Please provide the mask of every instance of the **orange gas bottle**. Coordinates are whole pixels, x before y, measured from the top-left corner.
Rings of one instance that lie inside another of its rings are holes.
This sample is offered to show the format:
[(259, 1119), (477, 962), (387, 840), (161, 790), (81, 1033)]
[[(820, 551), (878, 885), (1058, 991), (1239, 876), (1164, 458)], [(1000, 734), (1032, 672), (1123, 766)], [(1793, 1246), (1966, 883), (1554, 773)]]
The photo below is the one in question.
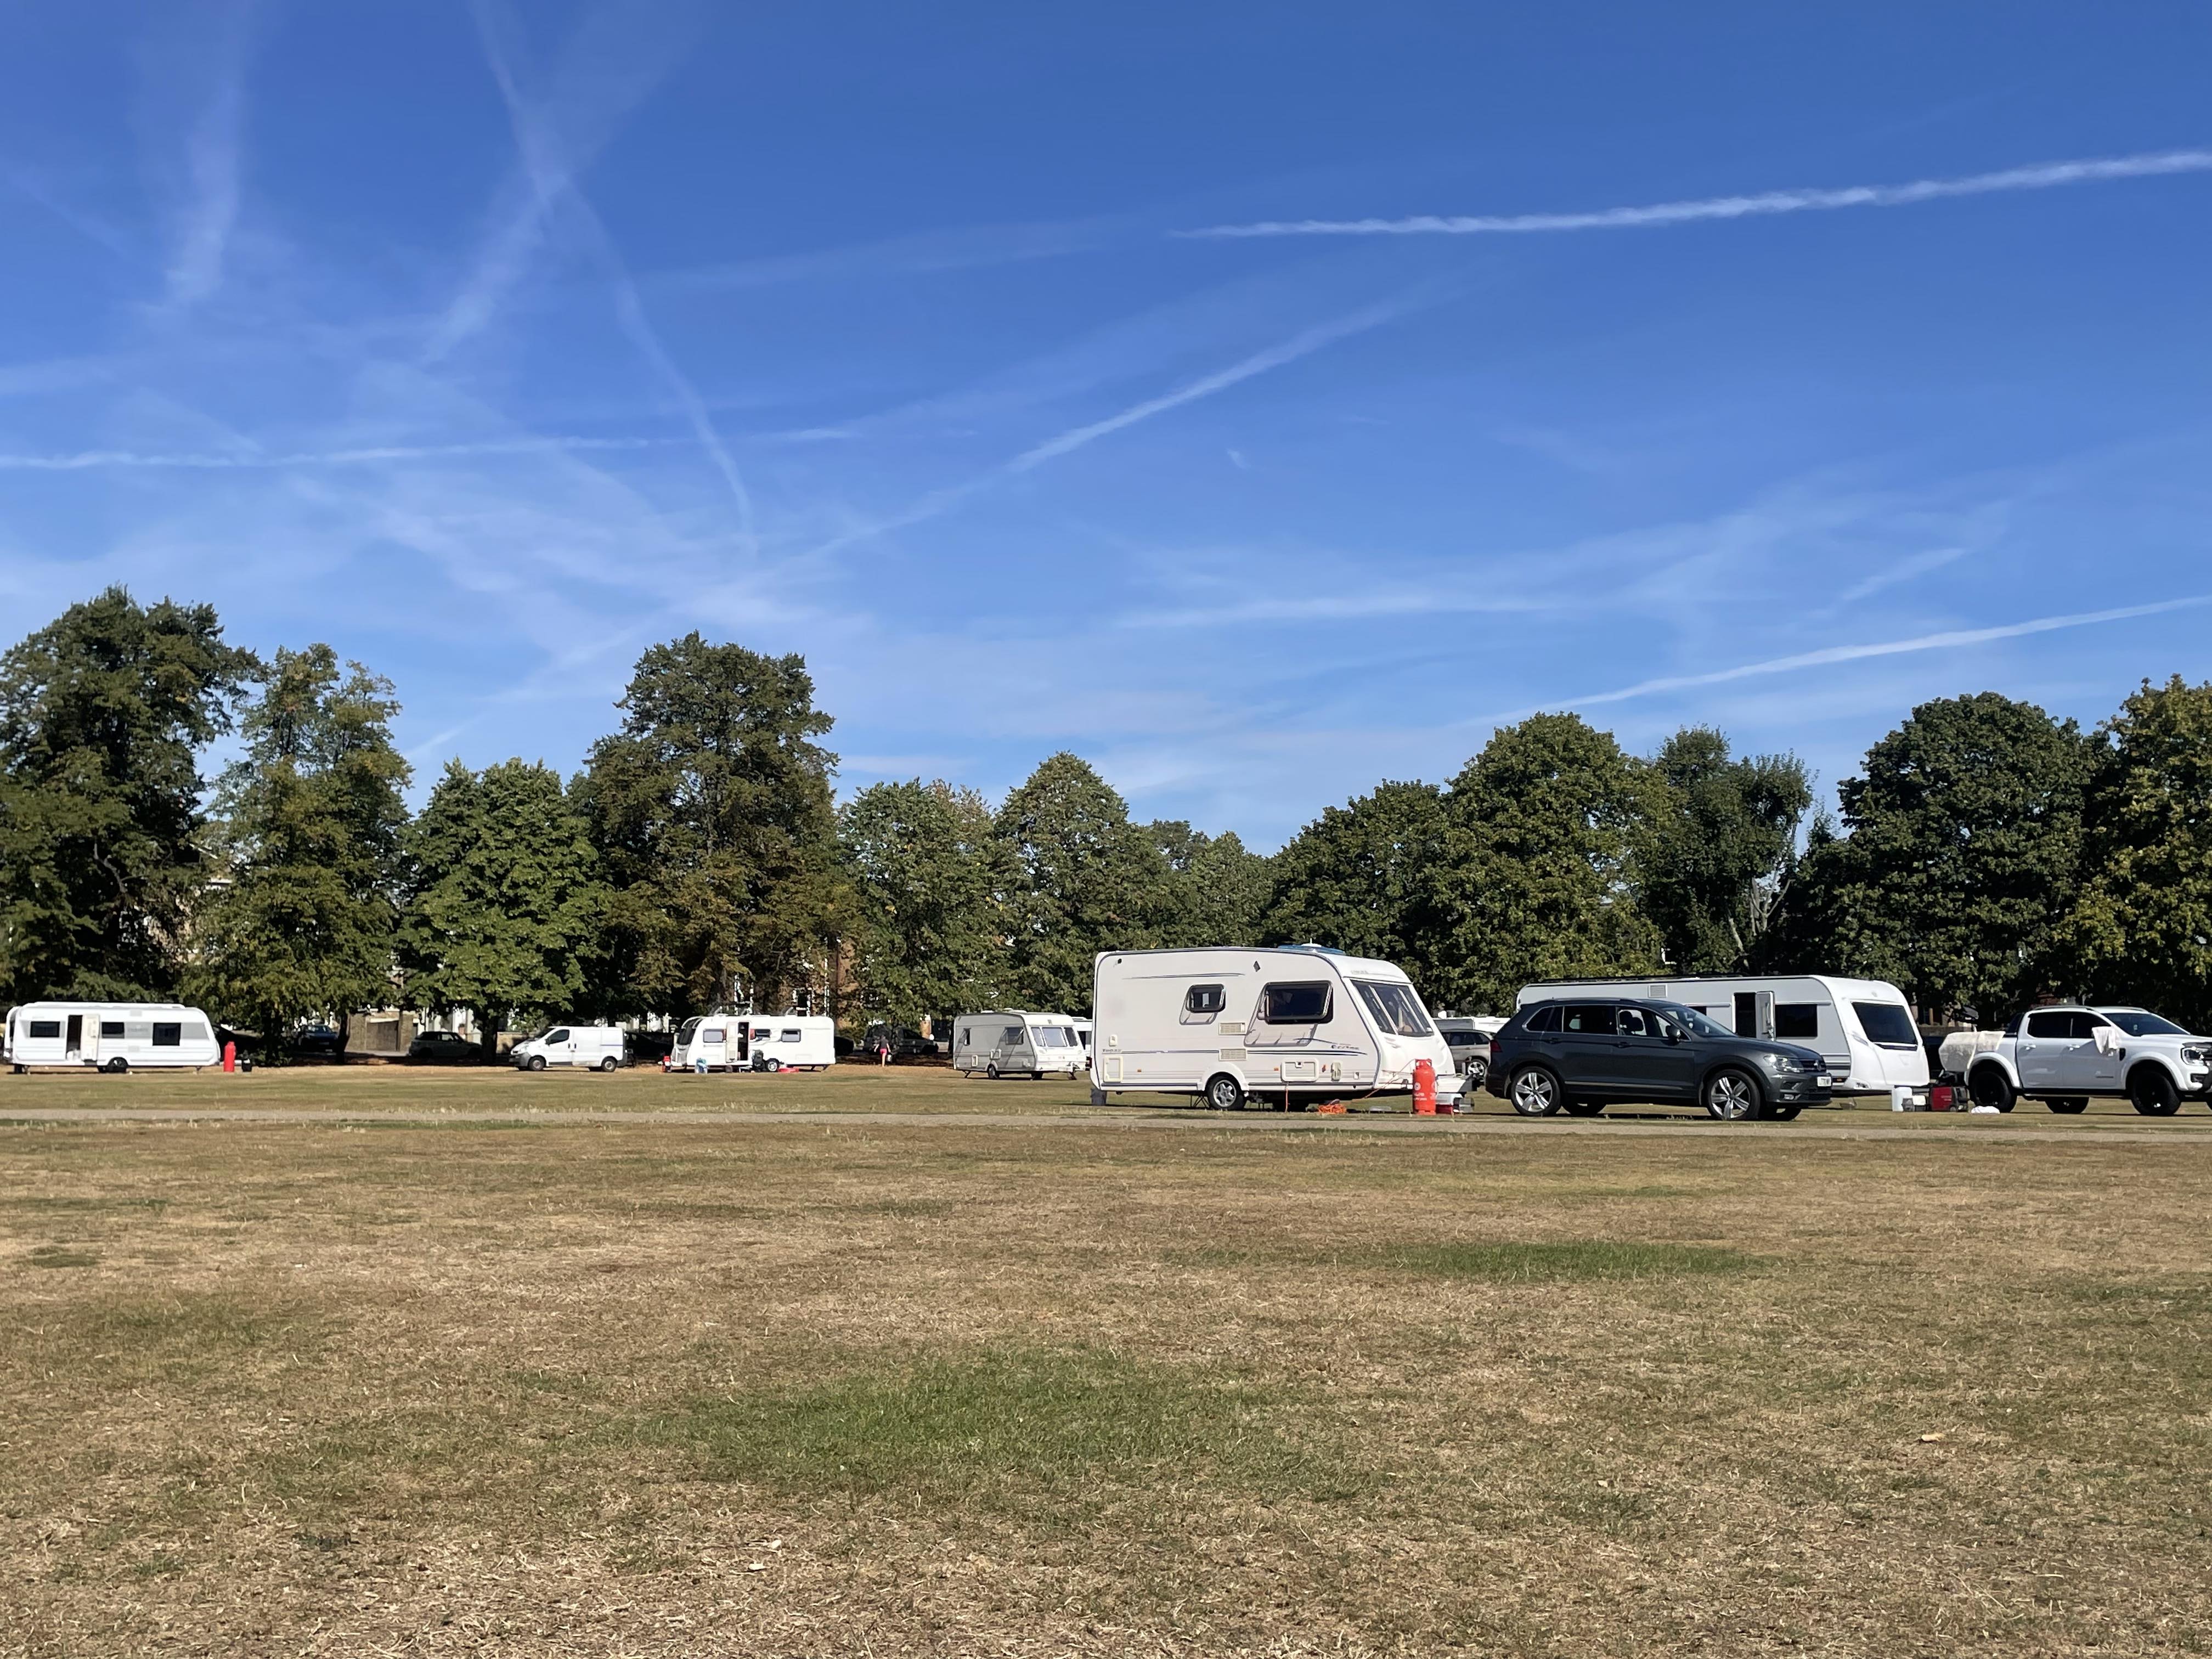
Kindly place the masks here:
[(1434, 1115), (1437, 1111), (1435, 1066), (1431, 1061), (1425, 1058), (1416, 1061), (1413, 1072), (1413, 1110), (1416, 1115)]

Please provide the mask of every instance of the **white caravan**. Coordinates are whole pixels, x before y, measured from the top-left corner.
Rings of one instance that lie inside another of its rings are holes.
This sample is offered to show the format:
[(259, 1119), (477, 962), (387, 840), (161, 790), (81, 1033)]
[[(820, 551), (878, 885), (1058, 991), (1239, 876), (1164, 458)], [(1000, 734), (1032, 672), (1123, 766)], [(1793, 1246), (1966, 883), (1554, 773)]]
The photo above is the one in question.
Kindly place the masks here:
[(1085, 1070), (1089, 1058), (1075, 1020), (1066, 1015), (1001, 1009), (959, 1016), (956, 1022), (952, 1066), (964, 1075), (982, 1074), (994, 1079), (1009, 1075), (1075, 1077)]
[(19, 1073), (31, 1067), (92, 1067), (112, 1073), (137, 1068), (198, 1069), (220, 1062), (221, 1047), (208, 1017), (200, 1010), (175, 1004), (44, 1001), (20, 1006), (9, 1011), (5, 1028), (5, 1060)]
[(514, 1045), (508, 1057), (516, 1068), (538, 1072), (551, 1066), (562, 1066), (613, 1072), (624, 1062), (626, 1046), (625, 1034), (619, 1027), (571, 1025), (556, 1027)]
[(1410, 1092), (1418, 1061), (1427, 1060), (1435, 1070), (1439, 1101), (1455, 1101), (1464, 1085), (1446, 1045), (1404, 971), (1385, 961), (1357, 957), (1315, 945), (1264, 949), (1208, 948), (1101, 953), (1095, 963), (1093, 1083), (1098, 1091), (1137, 1091), (1197, 1095), (1218, 1109), (1237, 1109), (1251, 1096), (1267, 1105)]
[(667, 1064), (670, 1070), (752, 1070), (824, 1069), (836, 1061), (836, 1023), (827, 1016), (770, 1015), (714, 1014), (689, 1019), (680, 1027)]
[(1900, 989), (1887, 982), (1817, 975), (1750, 976), (1653, 976), (1643, 980), (1564, 981), (1530, 984), (1519, 990), (1517, 1006), (1553, 999), (1589, 995), (1677, 1002), (1697, 1009), (1741, 1036), (1800, 1043), (1820, 1051), (1838, 1093), (1896, 1096), (1901, 1089), (1911, 1104), (1925, 1109), (1931, 1079), (1928, 1058), (1911, 1008)]

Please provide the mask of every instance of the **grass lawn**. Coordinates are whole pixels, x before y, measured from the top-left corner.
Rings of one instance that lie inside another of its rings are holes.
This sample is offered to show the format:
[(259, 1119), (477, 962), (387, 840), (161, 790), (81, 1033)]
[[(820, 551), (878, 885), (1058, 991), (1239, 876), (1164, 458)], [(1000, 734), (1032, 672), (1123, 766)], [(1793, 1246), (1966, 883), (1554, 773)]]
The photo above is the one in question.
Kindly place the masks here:
[[(386, 1076), (341, 1087), (639, 1095), (817, 1091), (805, 1105), (910, 1106), (910, 1123), (582, 1124), (562, 1121), (0, 1127), (0, 1655), (556, 1654), (2182, 1653), (2212, 1646), (2212, 1140), (2181, 1134), (2117, 1145), (1941, 1135), (1870, 1142), (1685, 1129), (1679, 1137), (1418, 1136), (1307, 1127), (1092, 1130), (931, 1122), (932, 1103), (1080, 1106), (1079, 1090), (853, 1071), (808, 1080)], [(59, 1089), (207, 1103), (210, 1079), (12, 1079), (0, 1106)], [(222, 1080), (272, 1105), (307, 1073)]]

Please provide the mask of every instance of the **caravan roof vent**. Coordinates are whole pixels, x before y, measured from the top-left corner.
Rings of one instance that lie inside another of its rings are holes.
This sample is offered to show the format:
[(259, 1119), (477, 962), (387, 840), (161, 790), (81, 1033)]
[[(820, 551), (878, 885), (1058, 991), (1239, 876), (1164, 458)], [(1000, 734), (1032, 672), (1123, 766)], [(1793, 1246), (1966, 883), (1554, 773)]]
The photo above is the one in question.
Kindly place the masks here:
[(1313, 942), (1287, 945), (1277, 948), (1285, 950), (1303, 951), (1321, 954), (1342, 955), (1347, 954), (1340, 949)]

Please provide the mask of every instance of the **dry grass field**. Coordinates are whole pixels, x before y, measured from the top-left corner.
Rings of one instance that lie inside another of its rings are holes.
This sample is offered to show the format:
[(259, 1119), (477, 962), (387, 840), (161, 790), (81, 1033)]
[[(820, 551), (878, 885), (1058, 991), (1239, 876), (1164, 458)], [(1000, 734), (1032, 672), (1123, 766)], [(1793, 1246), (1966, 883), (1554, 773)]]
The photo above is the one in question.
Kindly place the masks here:
[[(1280, 1117), (1191, 1127), (942, 1121), (977, 1098), (928, 1073), (732, 1081), (743, 1107), (903, 1109), (903, 1121), (574, 1122), (553, 1097), (720, 1106), (719, 1079), (345, 1077), (354, 1121), (0, 1127), (0, 1655), (438, 1654), (2177, 1654), (2212, 1646), (2212, 1135), (2184, 1121), (2124, 1140), (2047, 1118), (1882, 1140), (1792, 1135), (1793, 1126), (1658, 1126), (1640, 1133), (1419, 1133)], [(242, 1079), (7, 1079), (0, 1118), (52, 1104), (327, 1103), (306, 1073)], [(1080, 1091), (1006, 1084), (982, 1103), (1080, 1110)], [(417, 1115), (481, 1108), (444, 1124), (372, 1115), (402, 1090)]]

